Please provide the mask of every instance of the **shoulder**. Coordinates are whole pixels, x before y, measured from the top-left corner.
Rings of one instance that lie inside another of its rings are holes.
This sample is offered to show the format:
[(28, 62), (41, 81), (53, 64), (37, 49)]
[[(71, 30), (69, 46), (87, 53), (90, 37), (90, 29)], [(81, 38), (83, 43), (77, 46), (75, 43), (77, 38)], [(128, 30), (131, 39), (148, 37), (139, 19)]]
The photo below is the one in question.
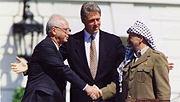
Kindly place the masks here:
[(152, 56), (155, 62), (159, 62), (163, 60), (166, 61), (167, 61), (167, 59), (165, 55), (163, 55), (165, 54), (160, 51), (154, 50), (152, 50)]
[(47, 37), (41, 41), (36, 45), (35, 49), (39, 48), (43, 49), (48, 47), (52, 47), (55, 46), (53, 43), (52, 39), (48, 37)]
[(162, 51), (152, 50), (152, 54), (157, 57), (160, 56), (165, 56), (164, 53), (160, 52)]
[(122, 42), (119, 36), (118, 36), (114, 34), (110, 33), (100, 30), (100, 38), (103, 39), (104, 39), (104, 41), (111, 43), (121, 44)]
[(109, 38), (112, 39), (112, 38), (115, 39), (120, 39), (120, 37), (114, 34), (110, 33), (100, 30), (100, 34), (103, 34), (101, 35)]
[(83, 36), (84, 36), (84, 31), (82, 30), (80, 31), (75, 33), (70, 36), (70, 37), (75, 39), (80, 38)]

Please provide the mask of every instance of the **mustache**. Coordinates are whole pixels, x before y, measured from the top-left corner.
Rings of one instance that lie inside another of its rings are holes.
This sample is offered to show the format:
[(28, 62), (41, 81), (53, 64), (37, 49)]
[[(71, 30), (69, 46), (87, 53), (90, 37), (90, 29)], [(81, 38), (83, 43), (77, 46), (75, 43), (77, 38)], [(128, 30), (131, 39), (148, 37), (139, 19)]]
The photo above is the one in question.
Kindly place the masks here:
[(97, 29), (98, 28), (99, 30), (99, 26), (93, 26), (93, 29)]

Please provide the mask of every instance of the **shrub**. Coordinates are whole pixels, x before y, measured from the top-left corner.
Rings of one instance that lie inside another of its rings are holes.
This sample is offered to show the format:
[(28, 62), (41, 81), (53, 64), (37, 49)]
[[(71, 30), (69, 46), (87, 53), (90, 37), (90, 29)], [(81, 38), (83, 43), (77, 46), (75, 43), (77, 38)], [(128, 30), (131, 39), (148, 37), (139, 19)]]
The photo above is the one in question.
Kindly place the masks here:
[(21, 87), (20, 87), (14, 91), (14, 94), (12, 102), (21, 102), (22, 98), (24, 94), (25, 88)]

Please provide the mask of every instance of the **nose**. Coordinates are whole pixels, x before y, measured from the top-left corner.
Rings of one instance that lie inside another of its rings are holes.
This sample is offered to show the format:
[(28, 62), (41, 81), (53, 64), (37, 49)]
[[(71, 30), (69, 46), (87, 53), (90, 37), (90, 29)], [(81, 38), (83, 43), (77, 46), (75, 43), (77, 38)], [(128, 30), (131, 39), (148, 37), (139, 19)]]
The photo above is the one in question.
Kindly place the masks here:
[(66, 32), (67, 35), (71, 35), (71, 29), (67, 29)]
[(98, 23), (97, 19), (96, 21), (95, 19), (94, 24), (97, 25)]
[(68, 32), (65, 34), (70, 35), (71, 35), (71, 32)]

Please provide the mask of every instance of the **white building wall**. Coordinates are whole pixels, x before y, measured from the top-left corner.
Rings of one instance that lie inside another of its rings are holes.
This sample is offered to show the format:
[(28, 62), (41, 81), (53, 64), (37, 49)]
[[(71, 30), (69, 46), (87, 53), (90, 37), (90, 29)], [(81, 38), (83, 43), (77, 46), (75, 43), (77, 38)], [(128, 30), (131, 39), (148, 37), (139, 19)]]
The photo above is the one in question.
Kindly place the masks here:
[[(135, 20), (140, 19), (144, 21), (151, 29), (153, 33), (159, 50), (163, 52), (169, 57), (168, 60), (175, 63), (174, 68), (170, 73), (170, 81), (172, 92), (172, 102), (180, 102), (180, 74), (179, 76), (180, 68), (179, 70), (180, 64), (180, 31), (180, 5), (174, 5), (175, 3), (172, 4), (166, 0), (166, 4), (162, 4), (160, 1), (157, 5), (156, 2), (152, 4), (148, 2), (143, 3), (141, 2), (137, 2), (135, 3), (130, 0), (127, 2), (123, 2), (123, 0), (112, 0), (112, 2), (104, 0), (105, 2), (102, 1), (98, 3), (102, 11), (101, 24), (101, 29), (111, 33), (113, 33), (119, 36), (127, 36), (126, 31), (135, 21)], [(13, 72), (11, 72), (10, 63), (15, 61), (15, 57), (17, 53), (14, 46), (14, 42), (12, 34), (12, 30), (11, 25), (12, 27), (13, 22), (17, 22), (21, 16), (17, 17), (14, 20), (13, 18), (16, 14), (21, 15), (22, 13), (22, 4), (19, 5), (18, 0), (10, 0), (8, 1), (4, 0), (0, 0), (0, 60), (0, 83), (1, 91), (0, 96), (1, 102), (11, 102), (14, 90), (15, 89), (20, 86), (25, 86), (27, 77), (23, 77), (21, 74), (17, 74)], [(35, 3), (30, 3), (31, 7), (31, 11), (35, 14), (35, 19), (41, 22), (45, 25), (49, 17), (54, 13), (59, 14), (65, 17), (69, 22), (72, 30), (72, 34), (83, 29), (83, 25), (80, 19), (80, 9), (83, 2), (80, 0), (71, 1), (73, 0), (66, 1), (50, 0), (40, 0), (37, 6)], [(37, 17), (38, 13), (35, 8), (38, 7), (40, 15), (44, 17), (44, 22)], [(45, 35), (40, 38), (43, 39)], [(18, 13), (19, 8), (20, 12)], [(69, 99), (69, 97), (66, 98)]]

